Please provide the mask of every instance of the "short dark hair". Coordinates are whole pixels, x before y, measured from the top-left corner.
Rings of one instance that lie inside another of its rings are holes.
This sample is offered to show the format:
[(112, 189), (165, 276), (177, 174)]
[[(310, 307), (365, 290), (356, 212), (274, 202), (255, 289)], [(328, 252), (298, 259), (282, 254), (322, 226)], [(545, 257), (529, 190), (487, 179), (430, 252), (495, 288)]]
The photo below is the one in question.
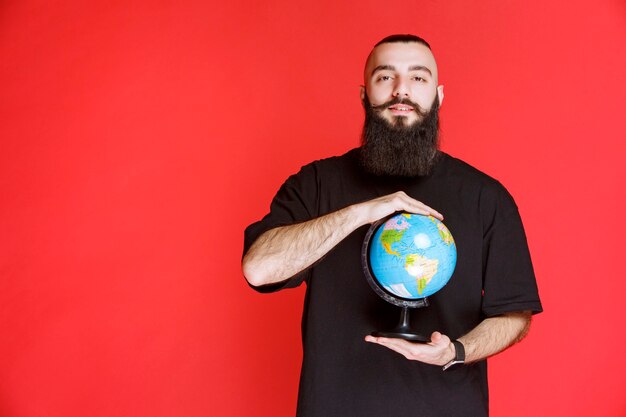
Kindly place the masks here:
[(422, 38), (418, 36), (410, 34), (395, 34), (386, 37), (378, 42), (374, 47), (374, 48), (382, 44), (387, 43), (409, 43), (414, 42), (422, 44), (431, 49), (429, 43)]

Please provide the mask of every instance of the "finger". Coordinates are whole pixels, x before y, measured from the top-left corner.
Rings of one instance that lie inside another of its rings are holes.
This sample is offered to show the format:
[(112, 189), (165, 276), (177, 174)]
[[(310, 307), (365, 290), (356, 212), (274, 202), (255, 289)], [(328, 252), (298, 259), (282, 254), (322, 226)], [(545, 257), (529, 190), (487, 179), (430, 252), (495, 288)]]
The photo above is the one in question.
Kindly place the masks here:
[(411, 211), (417, 214), (430, 215), (439, 219), (439, 220), (443, 220), (443, 215), (436, 210), (420, 201), (405, 195), (406, 201), (409, 206), (408, 207), (409, 211)]
[(451, 342), (449, 337), (439, 332), (436, 331), (431, 334), (431, 341), (429, 345), (438, 350), (444, 350), (448, 348), (449, 348)]
[(443, 220), (443, 215), (436, 210), (424, 204), (425, 203), (418, 202), (420, 207), (424, 213), (423, 214), (429, 215), (434, 217), (440, 220)]
[(441, 340), (442, 338), (442, 334), (436, 331), (431, 334), (431, 344), (437, 345)]
[(380, 345), (390, 349), (404, 356), (408, 359), (414, 359), (413, 348), (415, 347), (410, 343), (401, 339), (391, 338), (377, 337), (367, 336), (366, 340)]
[(441, 220), (443, 219), (443, 215), (434, 209), (419, 201), (409, 196), (404, 191), (400, 191), (383, 197), (381, 201), (385, 201), (391, 203), (394, 211), (406, 211), (411, 213), (436, 217)]
[(396, 351), (398, 351), (398, 349), (402, 350), (406, 350), (405, 347), (400, 344), (395, 343), (395, 339), (382, 337), (366, 336), (365, 339), (366, 341), (377, 344), (387, 347)]

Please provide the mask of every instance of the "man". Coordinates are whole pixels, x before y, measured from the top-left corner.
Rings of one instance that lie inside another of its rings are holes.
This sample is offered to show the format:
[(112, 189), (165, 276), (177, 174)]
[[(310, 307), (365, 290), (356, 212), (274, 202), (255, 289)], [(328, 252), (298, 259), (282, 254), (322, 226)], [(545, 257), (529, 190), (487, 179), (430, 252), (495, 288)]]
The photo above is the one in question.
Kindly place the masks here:
[[(264, 293), (307, 283), (303, 323), (303, 359), (297, 416), (465, 416), (476, 417), (488, 415), (487, 367), (485, 359), (521, 340), (528, 330), (531, 314), (542, 311), (522, 224), (514, 201), (501, 184), (468, 165), (438, 150), (438, 110), (444, 98), (443, 85), (439, 85), (436, 61), (427, 42), (414, 35), (391, 35), (377, 44), (367, 58), (361, 95), (366, 114), (361, 147), (341, 156), (314, 162), (286, 181), (273, 200), (269, 215), (247, 228), (242, 266), (250, 286)], [(430, 298), (430, 307), (414, 310), (412, 327), (431, 334), (431, 343), (422, 344), (396, 339), (367, 336), (371, 331), (391, 328), (398, 321), (399, 309), (378, 297), (367, 284), (360, 265), (360, 251), (368, 225), (399, 210), (443, 219), (455, 238), (458, 254), (456, 270), (447, 286)], [(443, 365), (462, 362), (444, 371)]]

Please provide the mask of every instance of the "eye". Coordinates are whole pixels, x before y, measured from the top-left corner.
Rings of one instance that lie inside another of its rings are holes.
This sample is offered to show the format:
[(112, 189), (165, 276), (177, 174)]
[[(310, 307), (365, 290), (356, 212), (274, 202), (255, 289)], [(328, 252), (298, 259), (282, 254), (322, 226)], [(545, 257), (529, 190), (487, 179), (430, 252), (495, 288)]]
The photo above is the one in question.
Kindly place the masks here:
[(426, 80), (425, 78), (418, 76), (414, 76), (413, 75), (412, 80), (420, 82), (425, 82)]
[(384, 81), (388, 81), (392, 79), (392, 77), (388, 75), (381, 75), (375, 80), (378, 82)]

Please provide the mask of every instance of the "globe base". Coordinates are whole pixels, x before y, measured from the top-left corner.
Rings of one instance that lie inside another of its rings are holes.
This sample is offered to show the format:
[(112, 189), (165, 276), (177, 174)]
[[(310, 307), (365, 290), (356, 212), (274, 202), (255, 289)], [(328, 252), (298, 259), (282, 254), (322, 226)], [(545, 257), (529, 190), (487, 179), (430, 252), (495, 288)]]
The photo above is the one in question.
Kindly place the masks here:
[[(393, 329), (389, 331), (375, 331), (370, 334), (375, 337), (398, 338), (413, 342), (422, 343), (430, 343), (431, 341), (430, 337), (421, 335), (412, 331), (409, 325), (409, 307), (403, 307), (401, 311), (401, 316), (398, 325)], [(425, 305), (429, 305), (428, 304), (425, 300)]]
[(413, 342), (422, 343), (430, 343), (431, 341), (430, 337), (429, 337), (414, 333), (399, 332), (394, 330), (394, 331), (385, 332), (377, 331), (371, 333), (372, 336), (377, 337), (394, 338), (398, 338)]

